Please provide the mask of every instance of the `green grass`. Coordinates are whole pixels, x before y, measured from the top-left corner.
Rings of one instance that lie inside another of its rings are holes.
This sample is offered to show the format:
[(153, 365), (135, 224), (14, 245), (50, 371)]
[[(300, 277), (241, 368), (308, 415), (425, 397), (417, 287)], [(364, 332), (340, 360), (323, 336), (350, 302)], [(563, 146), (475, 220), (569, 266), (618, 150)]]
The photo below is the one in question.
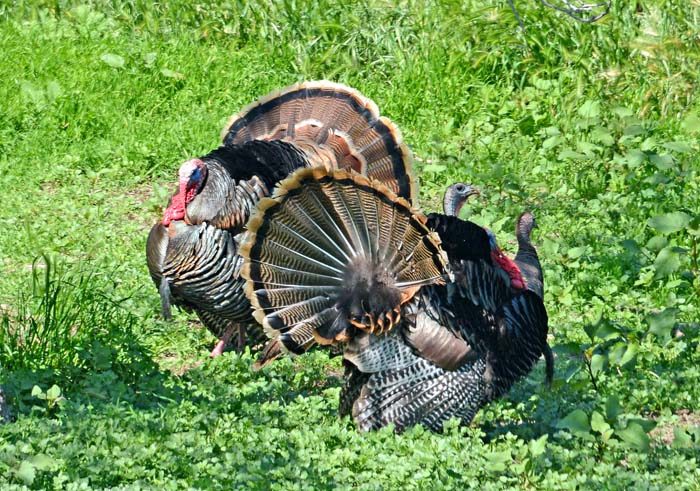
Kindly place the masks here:
[[(222, 2), (50, 1), (0, 4), (0, 173), (4, 213), (0, 214), (1, 383), (5, 386), (16, 422), (0, 427), (0, 482), (2, 489), (187, 489), (700, 489), (700, 338), (698, 248), (700, 197), (700, 86), (700, 4), (694, 0), (643, 1), (641, 14), (632, 2), (615, 2), (610, 14), (594, 25), (580, 24), (535, 2), (516, 2), (529, 30), (522, 32), (506, 1)], [(435, 210), (444, 186), (458, 179), (478, 184), (484, 194), (462, 213), (496, 232), (504, 248), (514, 253), (513, 221), (524, 208), (534, 209), (539, 226), (535, 238), (545, 270), (546, 300), (558, 367), (553, 389), (544, 388), (541, 365), (503, 400), (484, 409), (469, 429), (450, 428), (441, 436), (416, 428), (396, 437), (390, 430), (358, 435), (350, 421), (336, 416), (341, 367), (321, 353), (281, 362), (263, 372), (251, 372), (252, 356), (227, 354), (212, 362), (206, 357), (214, 339), (184, 312), (171, 325), (159, 319), (159, 298), (145, 268), (145, 238), (173, 187), (178, 164), (215, 147), (224, 122), (247, 103), (275, 89), (304, 79), (329, 78), (358, 88), (396, 122), (418, 158), (422, 209)], [(37, 257), (50, 256), (50, 269), (37, 268)]]

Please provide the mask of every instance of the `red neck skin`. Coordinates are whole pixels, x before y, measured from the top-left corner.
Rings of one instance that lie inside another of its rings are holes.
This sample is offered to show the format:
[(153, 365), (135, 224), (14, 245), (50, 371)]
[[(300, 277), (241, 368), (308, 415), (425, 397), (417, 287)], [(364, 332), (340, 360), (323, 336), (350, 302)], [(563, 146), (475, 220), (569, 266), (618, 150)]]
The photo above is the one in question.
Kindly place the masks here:
[(185, 216), (185, 210), (186, 204), (190, 202), (194, 198), (195, 190), (191, 188), (187, 189), (187, 182), (183, 181), (180, 181), (179, 190), (177, 194), (172, 197), (170, 205), (165, 211), (162, 223), (165, 227), (169, 226), (170, 222), (174, 220), (182, 220)]
[(511, 281), (511, 287), (515, 289), (524, 290), (527, 288), (519, 268), (515, 263), (498, 249), (490, 252), (493, 261), (507, 273)]

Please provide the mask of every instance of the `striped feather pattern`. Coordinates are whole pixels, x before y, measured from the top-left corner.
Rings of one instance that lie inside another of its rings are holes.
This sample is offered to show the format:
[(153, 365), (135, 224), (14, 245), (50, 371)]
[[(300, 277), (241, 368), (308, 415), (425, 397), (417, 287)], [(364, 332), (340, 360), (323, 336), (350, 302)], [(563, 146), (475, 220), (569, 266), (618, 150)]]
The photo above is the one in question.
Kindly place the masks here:
[[(288, 350), (295, 352), (302, 346), (312, 345), (309, 335), (322, 344), (343, 340), (353, 332), (347, 321), (376, 323), (379, 329), (389, 329), (397, 317), (399, 305), (409, 299), (421, 285), (440, 283), (445, 272), (446, 257), (439, 247), (437, 236), (426, 228), (425, 219), (412, 210), (408, 203), (377, 182), (342, 171), (329, 172), (323, 169), (299, 170), (280, 184), (273, 199), (262, 200), (258, 208), (258, 214), (249, 221), (249, 232), (240, 253), (246, 259), (241, 273), (247, 280), (246, 291), (255, 309), (255, 316), (273, 336), (284, 335), (280, 338)], [(361, 328), (375, 329), (364, 324)]]
[[(458, 417), (463, 424), (468, 424), (478, 409), (490, 401), (506, 393), (516, 381), (529, 373), (542, 355), (547, 353), (547, 314), (541, 299), (531, 292), (512, 288), (509, 275), (492, 261), (487, 232), (475, 224), (450, 216), (430, 214), (427, 224), (438, 233), (449, 258), (454, 280), (446, 285), (426, 286), (416, 296), (405, 315), (405, 322), (397, 332), (401, 337), (390, 341), (388, 336), (378, 338), (358, 353), (346, 358), (363, 376), (354, 378), (361, 387), (346, 386), (340, 397), (355, 397), (354, 401), (341, 400), (341, 407), (352, 405), (354, 418), (361, 429), (371, 430), (393, 423), (398, 431), (415, 424), (421, 424), (438, 432), (449, 417)], [(401, 363), (386, 362), (383, 357), (393, 357)], [(396, 347), (397, 339), (403, 340), (402, 349)]]
[(248, 331), (256, 344), (260, 342), (262, 330), (254, 321), (249, 303), (244, 293), (244, 281), (240, 278), (241, 258), (235, 254), (237, 246), (233, 237), (227, 232), (207, 224), (189, 225), (182, 221), (173, 221), (168, 228), (156, 223), (149, 237), (149, 269), (156, 283), (165, 282), (173, 302), (186, 308), (195, 310), (206, 327), (217, 337), (221, 337), (226, 329), (233, 323), (241, 323), (249, 326)]
[(375, 430), (392, 423), (398, 433), (413, 425), (420, 424), (434, 431), (441, 431), (444, 423), (452, 417), (460, 418), (463, 424), (469, 424), (479, 408), (483, 405), (486, 392), (484, 378), (486, 364), (483, 359), (464, 365), (457, 371), (447, 371), (414, 354), (413, 363), (395, 370), (385, 370), (369, 374), (353, 404), (353, 416), (360, 430)]
[(356, 90), (341, 84), (325, 81), (312, 81), (293, 85), (273, 92), (248, 106), (230, 119), (222, 132), (223, 145), (237, 144), (252, 140), (281, 140), (293, 142), (306, 153), (313, 167), (319, 165), (329, 169), (341, 169), (352, 170), (380, 181), (398, 195), (412, 201), (417, 197), (417, 186), (413, 171), (413, 157), (395, 124), (387, 118), (380, 116), (376, 104)]
[[(445, 286), (428, 286), (422, 289), (406, 309), (405, 321), (400, 328), (384, 336), (358, 337), (347, 345), (344, 359), (360, 374), (348, 380), (341, 394), (341, 407), (352, 407), (352, 415), (361, 430), (374, 430), (393, 423), (398, 432), (417, 423), (435, 431), (441, 431), (444, 423), (452, 417), (460, 419), (462, 424), (469, 424), (478, 410), (490, 401), (507, 393), (515, 382), (529, 373), (540, 357), (546, 344), (547, 316), (541, 300), (528, 291), (505, 297), (501, 305), (492, 304), (493, 311), (473, 303), (472, 298), (484, 297), (490, 288), (473, 285), (471, 294), (468, 285), (463, 285), (449, 302)], [(486, 285), (489, 273), (485, 273), (480, 281)], [(456, 334), (453, 341), (448, 341), (451, 332)], [(478, 267), (471, 278), (477, 278)]]
[(308, 164), (302, 152), (290, 143), (278, 142), (249, 142), (232, 147), (222, 147), (211, 152), (202, 158), (206, 165), (208, 172), (206, 183), (193, 199), (187, 204), (185, 220), (188, 224), (200, 224), (205, 222), (236, 234), (241, 233), (254, 208), (262, 197), (268, 196), (275, 185), (293, 171)]
[(426, 293), (419, 293), (421, 300), (415, 299), (407, 308), (406, 320), (401, 328), (382, 337), (367, 334), (357, 337), (347, 345), (344, 355), (348, 376), (340, 399), (341, 414), (351, 408), (353, 417), (361, 430), (374, 430), (393, 423), (398, 433), (415, 424), (420, 424), (434, 431), (441, 431), (444, 422), (453, 417), (461, 419), (463, 424), (469, 424), (476, 412), (489, 398), (490, 370), (484, 354), (466, 359), (457, 367), (449, 369), (438, 366), (407, 342), (411, 330), (418, 329), (417, 335), (431, 337), (445, 331), (444, 327), (433, 324), (428, 327), (420, 326), (430, 317), (435, 317), (438, 306), (426, 303)]
[(400, 369), (415, 363), (415, 356), (411, 349), (396, 331), (391, 331), (384, 336), (379, 336), (363, 333), (354, 337), (344, 348), (343, 358), (351, 363), (361, 371), (367, 373), (372, 373), (384, 370), (393, 370)]

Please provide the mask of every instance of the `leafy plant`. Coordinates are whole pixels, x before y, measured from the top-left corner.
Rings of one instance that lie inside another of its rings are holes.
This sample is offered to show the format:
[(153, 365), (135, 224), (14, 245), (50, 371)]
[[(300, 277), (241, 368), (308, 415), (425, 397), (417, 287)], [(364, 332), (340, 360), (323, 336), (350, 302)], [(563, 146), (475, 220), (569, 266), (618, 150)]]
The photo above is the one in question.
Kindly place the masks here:
[(626, 417), (623, 417), (624, 411), (620, 404), (619, 399), (615, 396), (607, 396), (603, 411), (595, 410), (588, 414), (580, 409), (575, 409), (557, 423), (558, 428), (568, 430), (579, 437), (599, 443), (601, 452), (603, 447), (617, 441), (631, 448), (642, 451), (649, 451), (651, 440), (647, 433), (655, 427), (654, 422)]
[(61, 394), (61, 389), (55, 384), (45, 392), (38, 386), (36, 384), (32, 389), (31, 396), (35, 397), (40, 400), (45, 401), (46, 405), (45, 409), (49, 413), (53, 412), (53, 410), (59, 406), (61, 402), (65, 400)]

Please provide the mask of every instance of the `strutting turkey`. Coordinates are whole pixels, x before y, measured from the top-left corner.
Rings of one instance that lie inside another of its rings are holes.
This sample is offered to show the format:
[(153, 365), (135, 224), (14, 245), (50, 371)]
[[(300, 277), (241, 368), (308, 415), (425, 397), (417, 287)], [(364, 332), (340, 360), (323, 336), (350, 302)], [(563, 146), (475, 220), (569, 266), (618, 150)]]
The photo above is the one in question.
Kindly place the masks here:
[[(492, 231), (487, 230), (492, 255), (495, 263), (502, 266), (505, 274), (510, 270), (511, 285), (517, 289), (527, 288), (543, 300), (543, 274), (537, 251), (531, 242), (531, 235), (532, 229), (537, 227), (534, 215), (530, 211), (525, 211), (517, 218), (515, 231), (518, 244), (518, 250), (514, 260), (510, 261), (501, 250)], [(459, 182), (448, 186), (444, 194), (443, 203), (443, 210), (445, 215), (457, 217), (461, 208), (471, 196), (480, 195), (479, 189), (470, 184)], [(543, 354), (546, 365), (545, 369), (547, 385), (551, 385), (554, 373), (554, 358), (550, 347), (546, 343)]]
[(268, 196), (278, 182), (300, 167), (315, 167), (353, 171), (380, 181), (398, 195), (408, 200), (415, 198), (416, 187), (412, 169), (412, 154), (404, 143), (397, 127), (388, 119), (380, 116), (376, 104), (351, 88), (325, 80), (294, 85), (272, 93), (245, 108), (231, 119), (222, 132), (223, 145), (204, 156), (187, 161), (179, 168), (179, 189), (172, 197), (161, 221), (153, 226), (147, 240), (147, 261), (150, 273), (160, 293), (164, 318), (170, 318), (171, 304), (194, 310), (204, 325), (220, 340), (212, 352), (212, 357), (220, 354), (230, 339), (237, 334), (239, 349), (266, 339), (260, 326), (254, 322), (249, 302), (243, 293), (243, 281), (240, 277), (241, 260), (238, 251), (249, 217), (263, 197)]
[(330, 345), (343, 354), (346, 378), (340, 397), (340, 415), (351, 414), (361, 430), (373, 430), (393, 423), (397, 432), (418, 423), (438, 432), (453, 415), (467, 425), (480, 407), (506, 392), (514, 382), (531, 371), (546, 345), (547, 315), (540, 297), (525, 289), (513, 289), (508, 269), (495, 264), (488, 235), (482, 227), (444, 214), (421, 215), (383, 185), (343, 171), (299, 170), (280, 184), (273, 197), (260, 202), (257, 214), (249, 221), (249, 232), (240, 250), (245, 262), (242, 271), (257, 321), (291, 353), (301, 354), (317, 344)]

